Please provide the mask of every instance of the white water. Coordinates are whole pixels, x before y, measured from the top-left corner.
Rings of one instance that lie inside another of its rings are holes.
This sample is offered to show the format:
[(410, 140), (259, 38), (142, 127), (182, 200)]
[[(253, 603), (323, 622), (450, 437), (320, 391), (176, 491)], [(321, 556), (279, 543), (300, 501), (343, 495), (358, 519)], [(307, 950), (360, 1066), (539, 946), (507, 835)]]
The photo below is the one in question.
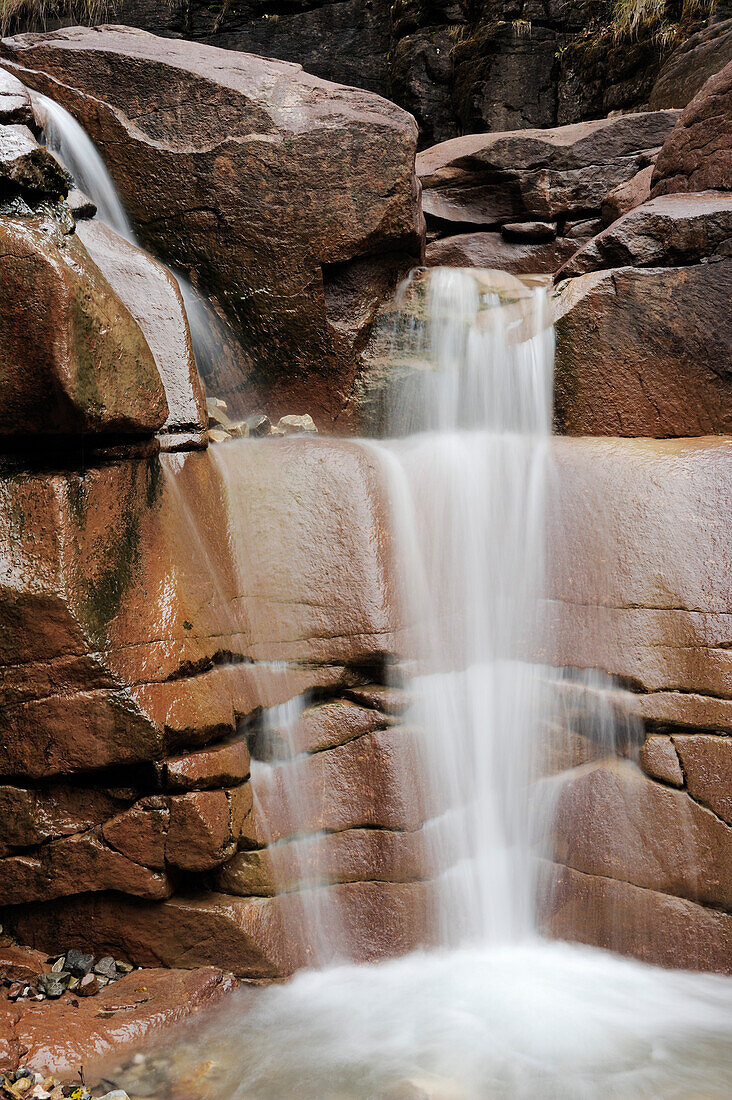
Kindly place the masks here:
[[(102, 157), (87, 133), (66, 109), (45, 95), (32, 91), (31, 96), (35, 115), (42, 126), (47, 147), (56, 154), (75, 180), (77, 187), (88, 196), (97, 207), (99, 218), (138, 248), (142, 246), (127, 215), (112, 177)], [(178, 284), (183, 298), (197, 365), (204, 380), (209, 376), (210, 370), (228, 338), (222, 322), (209, 302), (181, 272), (170, 269)]]
[[(393, 1097), (722, 1098), (732, 1094), (732, 982), (715, 976), (668, 972), (587, 948), (542, 941), (536, 933), (534, 860), (550, 823), (551, 807), (533, 781), (543, 770), (546, 729), (567, 728), (557, 676), (528, 659), (542, 638), (537, 606), (543, 574), (546, 487), (552, 475), (549, 446), (552, 382), (552, 335), (542, 323), (542, 291), (523, 291), (505, 277), (491, 290), (474, 274), (437, 271), (426, 285), (426, 324), (410, 323), (400, 355), (420, 370), (390, 412), (394, 443), (363, 443), (378, 455), (389, 491), (397, 562), (403, 569), (405, 611), (415, 626), (416, 654), (422, 669), (411, 685), (419, 698), (411, 720), (423, 730), (424, 783), (430, 787), (434, 818), (428, 825), (439, 875), (441, 949), (374, 966), (327, 966), (333, 923), (341, 919), (323, 891), (304, 891), (313, 904), (302, 909), (316, 969), (300, 973), (286, 985), (241, 996), (163, 1057), (163, 1076), (181, 1078), (203, 1059), (211, 1063), (200, 1095), (209, 1098), (378, 1098)], [(46, 116), (47, 138), (110, 225), (129, 239), (135, 240), (113, 184), (93, 144), (63, 108), (36, 96)], [(612, 747), (612, 725), (600, 705), (578, 722), (593, 727), (599, 754)], [(271, 720), (288, 730), (298, 718), (296, 702)], [(192, 321), (201, 302), (188, 284), (181, 283)], [(290, 790), (290, 812), (306, 820), (311, 810)], [(121, 1081), (135, 1095), (134, 1071)], [(307, 884), (307, 857), (300, 878)]]

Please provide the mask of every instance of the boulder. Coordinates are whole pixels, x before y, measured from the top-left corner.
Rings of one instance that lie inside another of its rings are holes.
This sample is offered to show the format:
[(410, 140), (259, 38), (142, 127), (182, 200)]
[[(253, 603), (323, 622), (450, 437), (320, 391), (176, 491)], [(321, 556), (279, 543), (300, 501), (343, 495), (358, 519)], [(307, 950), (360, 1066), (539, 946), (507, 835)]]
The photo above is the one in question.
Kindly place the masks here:
[(663, 65), (651, 91), (649, 104), (652, 109), (683, 108), (692, 100), (707, 80), (732, 61), (732, 18), (716, 22), (692, 35), (673, 50)]
[(69, 183), (65, 172), (57, 160), (40, 145), (26, 124), (0, 125), (0, 202), (20, 193), (34, 203), (48, 198), (52, 200), (65, 197), (68, 193)]
[(650, 198), (651, 182), (653, 171), (653, 163), (644, 168), (626, 182), (619, 185), (608, 193), (602, 200), (601, 209), (602, 224), (606, 227)]
[(68, 235), (52, 217), (16, 219), (3, 218), (0, 227), (0, 343), (6, 373), (0, 396), (0, 435), (16, 441), (25, 437), (64, 435), (150, 435), (164, 424), (168, 411), (165, 394), (152, 353), (136, 321), (120, 301), (76, 235)]
[[(685, 267), (638, 269), (629, 266), (594, 272), (561, 283), (554, 303), (557, 331), (555, 409), (559, 430), (571, 434), (665, 437), (728, 433), (732, 430), (732, 388), (727, 333), (720, 324), (732, 291), (732, 259), (694, 264)], [(641, 240), (636, 246), (659, 249), (659, 243)], [(626, 217), (643, 216), (638, 210)]]
[(556, 280), (601, 269), (617, 267), (668, 267), (695, 264), (704, 259), (713, 259), (732, 255), (732, 197), (729, 193), (708, 191), (681, 195), (677, 194), (662, 195), (638, 206), (618, 219), (575, 254), (557, 273)]
[(576, 241), (563, 237), (544, 243), (515, 243), (505, 240), (501, 234), (496, 232), (478, 232), (454, 235), (436, 240), (428, 244), (425, 253), (425, 264), (430, 267), (444, 266), (455, 267), (476, 267), (501, 270), (516, 274), (544, 273), (553, 274), (574, 254), (578, 246)]
[(436, 222), (486, 227), (519, 220), (565, 220), (594, 210), (599, 213), (601, 202), (609, 190), (631, 179), (641, 168), (646, 167), (653, 152), (665, 142), (679, 117), (679, 112), (661, 111), (619, 116), (545, 130), (531, 129), (512, 132), (481, 134), (451, 139), (417, 155), (417, 172), (423, 186), (423, 210)]
[(249, 776), (250, 764), (249, 751), (245, 740), (236, 740), (193, 753), (167, 759), (160, 768), (162, 785), (170, 790), (190, 791), (221, 788), (244, 782)]
[(35, 128), (35, 123), (31, 101), (27, 90), (21, 82), (10, 73), (0, 70), (0, 126), (21, 125), (31, 129)]
[(177, 282), (169, 272), (149, 255), (122, 237), (104, 223), (96, 219), (78, 222), (76, 233), (116, 294), (138, 324), (153, 355), (163, 385), (168, 406), (168, 417), (162, 428), (163, 432), (202, 432), (208, 425), (203, 388), (197, 371), (183, 299)]
[(708, 80), (684, 110), (656, 160), (652, 183), (652, 196), (680, 192), (732, 189), (732, 60), (723, 69)]
[[(102, 151), (143, 243), (176, 267), (192, 274), (198, 287), (215, 298), (239, 330), (251, 367), (240, 383), (241, 396), (276, 419), (296, 407), (310, 409), (321, 427), (339, 419), (357, 369), (355, 339), (329, 320), (329, 284), (340, 285), (353, 263), (388, 255), (404, 270), (421, 257), (422, 227), (414, 169), (416, 126), (405, 112), (372, 94), (326, 83), (291, 64), (154, 36), (127, 28), (77, 29), (4, 40), (5, 63), (29, 85), (56, 97), (83, 124)], [(370, 299), (373, 289), (367, 278), (358, 298)], [(368, 309), (360, 321), (368, 332)]]

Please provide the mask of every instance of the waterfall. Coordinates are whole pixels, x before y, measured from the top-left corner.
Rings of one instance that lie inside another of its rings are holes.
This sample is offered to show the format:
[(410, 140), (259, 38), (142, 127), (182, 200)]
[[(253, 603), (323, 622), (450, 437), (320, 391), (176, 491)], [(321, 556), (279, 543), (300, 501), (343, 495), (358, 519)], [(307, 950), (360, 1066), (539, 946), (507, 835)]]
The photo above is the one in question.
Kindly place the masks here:
[[(95, 145), (83, 128), (66, 109), (45, 95), (31, 90), (31, 97), (35, 114), (42, 127), (47, 148), (55, 154), (70, 173), (79, 189), (87, 195), (97, 207), (99, 217), (121, 236), (139, 248), (143, 248), (129, 219), (109, 170)], [(178, 271), (169, 269), (176, 280), (182, 294), (197, 366), (204, 381), (208, 379), (230, 338), (223, 323), (208, 300)]]

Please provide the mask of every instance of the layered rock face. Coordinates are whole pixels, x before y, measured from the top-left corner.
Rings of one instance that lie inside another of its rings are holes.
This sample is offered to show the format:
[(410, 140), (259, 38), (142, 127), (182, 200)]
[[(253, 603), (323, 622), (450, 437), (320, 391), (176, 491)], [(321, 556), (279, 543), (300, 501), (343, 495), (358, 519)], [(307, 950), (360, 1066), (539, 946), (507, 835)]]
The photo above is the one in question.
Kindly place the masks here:
[(341, 422), (357, 369), (357, 357), (378, 306), (421, 255), (422, 226), (414, 168), (416, 130), (413, 120), (397, 107), (373, 95), (325, 83), (295, 65), (168, 40), (125, 28), (78, 29), (4, 41), (3, 55), (24, 81), (56, 98), (80, 120), (100, 148), (143, 242), (170, 264), (189, 273), (205, 293), (214, 297), (235, 326), (245, 351), (242, 374), (211, 380), (216, 395), (263, 410), (275, 419), (300, 407), (312, 411), (321, 427)]
[[(393, 100), (416, 116), (424, 146), (470, 132), (552, 126), (644, 107), (684, 107), (706, 79), (730, 59), (730, 10), (721, 4), (709, 15), (709, 5), (660, 5), (631, 33), (617, 35), (614, 0), (583, 0), (582, 4), (556, 0), (377, 0), (307, 0), (277, 6), (276, 12), (259, 0), (230, 0), (218, 5), (199, 0), (162, 4), (149, 0), (118, 0), (113, 11), (116, 21), (159, 34), (295, 62), (321, 78), (374, 91)], [(16, 29), (46, 29), (38, 23)]]
[[(420, 827), (429, 815), (414, 753), (416, 734), (404, 725), (405, 693), (384, 686), (386, 664), (408, 654), (382, 521), (380, 481), (370, 451), (351, 443), (295, 440), (234, 443), (208, 452), (116, 463), (80, 474), (19, 474), (4, 479), (6, 521), (23, 534), (12, 544), (7, 527), (2, 605), (5, 627), (2, 875), (15, 904), (3, 912), (3, 924), (47, 951), (79, 943), (148, 965), (216, 965), (258, 978), (289, 972), (312, 957), (313, 945), (302, 934), (311, 892), (326, 889), (333, 913), (332, 944), (365, 960), (408, 949), (431, 936), (430, 867)], [(556, 882), (546, 923), (554, 932), (679, 964), (729, 970), (729, 891), (707, 860), (729, 856), (725, 776), (728, 772), (730, 572), (726, 549), (732, 469), (729, 442), (567, 441), (558, 444), (561, 495), (552, 505), (559, 545), (548, 598), (553, 624), (550, 663), (604, 669), (634, 685), (633, 708), (648, 726), (642, 766), (597, 763), (571, 781), (562, 795)], [(305, 691), (310, 695), (289, 742), (262, 741), (262, 711)], [(287, 791), (307, 792), (308, 819), (293, 818)], [(672, 827), (689, 846), (683, 867), (669, 846)], [(617, 830), (631, 803), (642, 829)], [(614, 831), (614, 848), (591, 842), (599, 827)], [(303, 830), (323, 838), (304, 847)], [(684, 832), (685, 806), (696, 824)], [(682, 941), (681, 920), (696, 933)], [(642, 918), (644, 937), (628, 932)]]

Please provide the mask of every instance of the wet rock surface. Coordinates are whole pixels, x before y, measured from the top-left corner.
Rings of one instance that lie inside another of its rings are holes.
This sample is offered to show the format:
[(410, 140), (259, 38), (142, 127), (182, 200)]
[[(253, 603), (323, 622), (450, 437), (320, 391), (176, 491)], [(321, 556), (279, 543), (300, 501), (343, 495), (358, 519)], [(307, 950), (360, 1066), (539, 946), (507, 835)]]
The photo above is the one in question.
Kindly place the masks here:
[[(24, 81), (55, 96), (82, 122), (103, 153), (142, 241), (162, 258), (194, 276), (196, 284), (215, 299), (236, 327), (250, 365), (238, 395), (276, 419), (299, 407), (310, 408), (322, 426), (340, 421), (357, 368), (357, 341), (366, 334), (380, 298), (421, 255), (422, 231), (413, 161), (417, 135), (413, 120), (397, 107), (370, 94), (325, 83), (294, 65), (155, 37), (123, 27), (92, 31), (77, 29), (4, 41), (5, 59)], [(355, 262), (359, 273), (357, 298), (366, 303), (353, 330), (347, 331), (329, 318), (329, 284), (340, 284)], [(377, 292), (362, 268), (365, 258), (391, 256), (395, 274)], [(159, 100), (162, 87), (183, 105), (183, 110), (170, 110)]]

